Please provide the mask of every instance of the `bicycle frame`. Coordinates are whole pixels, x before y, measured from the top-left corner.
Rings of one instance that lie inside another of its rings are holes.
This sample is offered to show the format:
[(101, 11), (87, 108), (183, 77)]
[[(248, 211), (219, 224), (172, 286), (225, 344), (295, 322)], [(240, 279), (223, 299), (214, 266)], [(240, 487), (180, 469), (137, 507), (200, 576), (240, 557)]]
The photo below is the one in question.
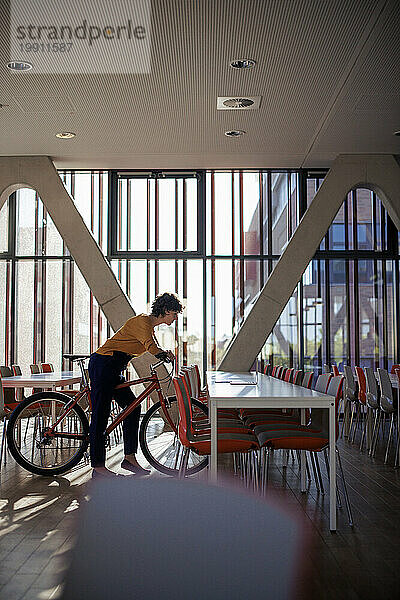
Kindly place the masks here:
[[(175, 433), (177, 433), (177, 429), (166, 408), (166, 400), (162, 392), (158, 378), (156, 373), (152, 369), (152, 374), (148, 377), (131, 380), (118, 385), (115, 389), (121, 389), (143, 383), (150, 383), (143, 392), (118, 415), (110, 424), (105, 431), (107, 436), (152, 393), (156, 391), (158, 395), (163, 412), (169, 424)], [(76, 396), (67, 404), (65, 409), (53, 425), (45, 431), (45, 436), (49, 437), (71, 439), (84, 439), (84, 435), (79, 433), (55, 432), (54, 430), (73, 408), (78, 403), (80, 399), (86, 396), (90, 399), (90, 388), (86, 379), (84, 388), (78, 392)]]

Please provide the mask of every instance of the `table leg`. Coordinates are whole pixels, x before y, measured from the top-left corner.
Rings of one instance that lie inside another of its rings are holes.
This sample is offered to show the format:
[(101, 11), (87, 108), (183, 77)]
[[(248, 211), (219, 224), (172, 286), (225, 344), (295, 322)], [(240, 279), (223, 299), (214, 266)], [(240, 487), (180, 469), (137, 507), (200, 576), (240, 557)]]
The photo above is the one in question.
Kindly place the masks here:
[(330, 403), (329, 412), (329, 458), (330, 466), (329, 464), (330, 472), (330, 530), (335, 532), (337, 527), (336, 524), (336, 418), (335, 403), (334, 401)]
[(217, 410), (216, 406), (215, 401), (211, 399), (211, 411), (210, 415), (211, 433), (211, 446), (210, 469), (209, 476), (211, 481), (217, 481)]
[[(301, 479), (300, 477), (301, 485), (301, 492), (306, 492), (306, 454), (304, 450), (300, 450), (300, 469)], [(301, 407), (301, 424), (305, 426), (305, 409)]]

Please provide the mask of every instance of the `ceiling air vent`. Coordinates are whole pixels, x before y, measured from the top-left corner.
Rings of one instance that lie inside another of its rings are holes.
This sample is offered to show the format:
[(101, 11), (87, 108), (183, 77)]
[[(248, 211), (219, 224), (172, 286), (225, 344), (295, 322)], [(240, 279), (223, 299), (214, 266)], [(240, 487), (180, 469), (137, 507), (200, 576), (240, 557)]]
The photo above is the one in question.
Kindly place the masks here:
[(251, 110), (258, 109), (260, 105), (261, 96), (255, 97), (250, 97), (237, 96), (233, 97), (217, 97), (217, 110)]

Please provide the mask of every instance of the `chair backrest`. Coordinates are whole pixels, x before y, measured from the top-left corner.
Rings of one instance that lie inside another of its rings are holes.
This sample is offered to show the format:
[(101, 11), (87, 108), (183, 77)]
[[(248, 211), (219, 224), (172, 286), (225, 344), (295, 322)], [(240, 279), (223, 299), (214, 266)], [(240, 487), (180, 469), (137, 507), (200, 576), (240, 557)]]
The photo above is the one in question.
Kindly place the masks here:
[(285, 382), (291, 382), (293, 376), (294, 368), (290, 368), (288, 369), (287, 370), (284, 379)]
[(316, 382), (314, 387), (315, 391), (324, 392), (322, 393), (327, 393), (327, 389), (330, 381), (332, 377), (330, 373), (326, 373), (319, 375)]
[(342, 375), (338, 375), (331, 378), (328, 384), (327, 391), (325, 392), (329, 395), (335, 396), (336, 400), (339, 401), (342, 393), (343, 388), (344, 378)]
[(44, 373), (54, 372), (54, 367), (52, 363), (40, 363), (40, 370), (43, 374)]
[[(3, 396), (4, 404), (7, 405), (15, 403), (16, 399), (15, 388), (10, 388), (6, 387), (8, 388), (3, 388)], [(2, 378), (6, 378), (15, 376), (11, 368), (12, 367), (4, 366), (0, 366), (0, 374)]]
[(280, 372), (279, 377), (282, 380), (286, 379), (285, 378), (286, 373), (288, 369), (284, 367), (283, 366)]
[(194, 375), (197, 394), (198, 398), (202, 389), (200, 372), (199, 368), (197, 364), (193, 364), (195, 365), (191, 365), (192, 375)]
[(276, 377), (277, 368), (279, 367), (275, 366), (272, 368), (271, 375), (271, 376)]
[[(343, 387), (345, 379), (344, 376), (340, 375), (339, 376), (335, 376), (330, 379), (327, 390), (327, 394), (335, 397), (336, 424), (336, 440), (338, 439), (339, 431), (338, 414), (339, 404), (343, 394)], [(329, 430), (329, 417), (328, 419), (328, 432)], [(323, 411), (326, 413), (328, 411)]]
[(391, 381), (389, 375), (388, 371), (384, 369), (378, 368), (378, 379), (381, 392), (380, 401), (380, 405), (382, 410), (388, 413), (391, 413), (395, 411)]
[[(335, 397), (336, 425), (336, 440), (338, 437), (339, 432), (338, 419), (338, 412), (339, 402), (342, 396), (343, 390), (344, 377), (341, 375), (333, 377), (329, 374), (323, 374), (318, 377), (316, 384), (315, 389), (322, 392)], [(329, 434), (329, 415), (327, 409), (313, 409), (311, 412), (311, 421), (310, 426), (315, 429), (321, 429), (328, 438)], [(319, 381), (321, 382), (321, 386), (323, 388), (325, 379), (319, 379), (321, 378), (329, 377), (327, 387), (325, 390), (316, 388)]]
[(305, 372), (303, 377), (301, 385), (306, 388), (311, 389), (313, 377), (313, 372), (309, 371), (311, 372)]
[(359, 402), (365, 405), (366, 403), (366, 379), (364, 371), (361, 367), (357, 366), (356, 365), (355, 369), (358, 382), (358, 396)]
[(391, 370), (391, 374), (395, 374), (396, 369), (400, 369), (400, 364), (394, 364), (393, 366), (392, 364)]
[(184, 378), (179, 376), (173, 378), (173, 383), (178, 403), (179, 415), (179, 422), (178, 433), (181, 443), (185, 446), (190, 446), (190, 441), (194, 441), (192, 426), (192, 418), (190, 397)]
[(14, 364), (13, 366), (12, 364), (12, 370), (14, 375), (17, 376), (21, 376), (22, 374), (22, 373), (21, 369), (19, 365)]
[(0, 373), (2, 377), (13, 377), (14, 375), (13, 371), (12, 371), (11, 367), (5, 366), (0, 366)]
[(184, 378), (187, 386), (190, 397), (194, 398), (193, 390), (191, 384), (189, 368), (187, 367), (182, 366), (179, 372), (178, 376)]
[(369, 407), (373, 409), (379, 408), (379, 390), (376, 379), (374, 371), (371, 367), (365, 367), (366, 383), (366, 400)]
[(30, 367), (31, 374), (39, 374), (40, 372), (40, 368), (38, 364), (31, 364)]
[(302, 384), (303, 376), (303, 371), (301, 370), (295, 370), (294, 372), (293, 379), (293, 383), (297, 385), (301, 385)]
[(272, 369), (270, 364), (266, 364), (264, 370), (264, 374), (267, 375), (271, 375)]
[(352, 367), (344, 364), (344, 373), (346, 386), (346, 399), (354, 403), (358, 399), (357, 392), (357, 385), (353, 373)]
[(332, 367), (331, 367), (333, 376), (338, 376), (340, 375), (339, 370), (337, 366), (338, 365), (332, 365)]

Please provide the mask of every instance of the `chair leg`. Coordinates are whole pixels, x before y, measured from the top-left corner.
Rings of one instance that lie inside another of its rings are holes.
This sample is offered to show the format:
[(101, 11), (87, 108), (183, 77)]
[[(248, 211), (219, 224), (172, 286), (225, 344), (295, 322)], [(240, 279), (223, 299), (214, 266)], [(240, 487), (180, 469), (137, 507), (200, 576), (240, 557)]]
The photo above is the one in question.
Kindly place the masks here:
[(318, 454), (315, 454), (314, 457), (315, 461), (320, 484), (321, 494), (324, 495), (325, 493), (322, 477), (319, 463), (319, 459)]
[(351, 443), (354, 444), (355, 440), (355, 436), (356, 434), (357, 428), (359, 421), (360, 406), (357, 402), (356, 407), (356, 411), (355, 409), (356, 416), (353, 433), (352, 439)]
[(320, 490), (318, 475), (316, 468), (315, 461), (315, 457), (313, 452), (309, 452), (311, 463), (312, 468), (317, 491), (319, 492)]
[(352, 425), (353, 423), (354, 415), (355, 405), (356, 404), (352, 403), (351, 410), (351, 414), (349, 426), (348, 435), (348, 439), (351, 440)]
[(237, 453), (233, 453), (233, 470), (235, 475), (237, 475), (238, 471), (237, 457)]
[(266, 468), (266, 449), (264, 448), (260, 448), (260, 459), (261, 479), (261, 494), (264, 494), (265, 490), (265, 486)]
[(270, 448), (267, 447), (266, 450), (266, 468), (265, 487), (265, 491), (266, 489), (268, 484), (269, 476), (269, 472), (270, 454)]
[(7, 423), (6, 418), (4, 418), (3, 431), (1, 443), (0, 458), (0, 472), (1, 470), (1, 469), (3, 454), (5, 446), (5, 442), (6, 434)]
[(385, 456), (384, 463), (385, 464), (387, 464), (388, 458), (391, 442), (393, 426), (394, 418), (394, 413), (392, 413), (390, 422), (390, 426), (388, 439)]
[(185, 448), (183, 453), (179, 470), (178, 477), (180, 479), (185, 477), (187, 463), (188, 463), (189, 454), (190, 450), (189, 448)]
[[(347, 423), (349, 408), (349, 401), (346, 399), (344, 399), (343, 418), (342, 426), (341, 430), (340, 437), (343, 438), (345, 429), (347, 427)], [(344, 437), (348, 437), (348, 431), (346, 436)]]
[(348, 495), (346, 483), (340, 455), (339, 451), (336, 447), (336, 452), (340, 474), (341, 479), (343, 484), (343, 490), (345, 501), (346, 508), (348, 516), (349, 524), (352, 528), (353, 526), (353, 519), (350, 502)]
[(372, 455), (374, 444), (375, 438), (375, 434), (378, 421), (378, 413), (380, 413), (380, 411), (379, 409), (375, 409), (374, 421), (371, 438), (369, 450), (368, 452), (369, 456), (373, 456)]
[(400, 440), (400, 424), (397, 419), (397, 428), (396, 426), (397, 432), (397, 441), (396, 448), (395, 461), (394, 465), (396, 469), (399, 465), (399, 460)]
[(368, 422), (368, 412), (364, 413), (362, 413), (363, 415), (363, 419), (364, 423), (362, 431), (361, 439), (360, 444), (360, 451), (362, 451), (364, 442), (364, 440), (366, 437), (367, 428)]
[[(329, 461), (327, 449), (326, 448), (323, 452), (327, 474), (329, 483), (330, 483), (329, 466)], [(338, 508), (342, 508), (342, 506), (340, 492), (337, 486), (336, 485), (336, 490), (337, 504)]]
[(379, 435), (379, 431), (381, 427), (382, 419), (382, 412), (380, 409), (376, 409), (379, 410), (376, 430), (374, 433), (373, 442), (371, 452), (371, 456), (375, 458), (376, 453), (376, 449)]
[[(311, 480), (311, 476), (308, 462), (307, 457), (307, 453), (305, 456), (305, 463), (306, 471), (308, 482), (312, 481)], [(301, 470), (301, 452), (303, 451), (297, 450), (296, 449), (296, 454), (300, 472)]]

